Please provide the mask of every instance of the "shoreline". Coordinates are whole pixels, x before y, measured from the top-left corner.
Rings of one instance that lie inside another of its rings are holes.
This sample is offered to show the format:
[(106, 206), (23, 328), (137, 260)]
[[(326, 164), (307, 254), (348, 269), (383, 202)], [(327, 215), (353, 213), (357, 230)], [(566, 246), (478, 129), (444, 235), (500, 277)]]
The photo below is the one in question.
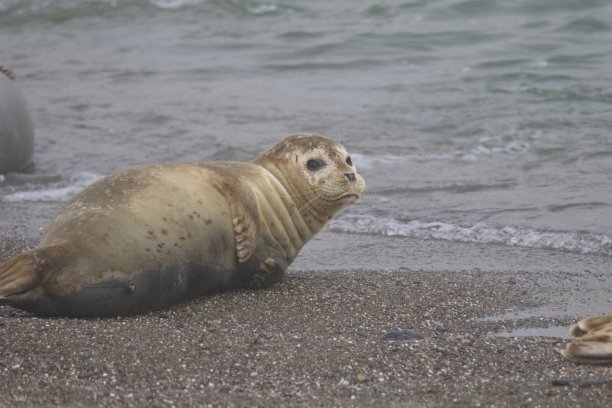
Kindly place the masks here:
[[(136, 406), (155, 403), (161, 406), (287, 406), (474, 406), (479, 404), (501, 406), (606, 406), (612, 396), (612, 366), (580, 366), (563, 359), (559, 352), (568, 340), (552, 337), (497, 337), (492, 334), (525, 327), (570, 326), (576, 319), (570, 316), (519, 315), (523, 312), (549, 306), (550, 299), (568, 296), (564, 283), (575, 287), (588, 278), (584, 273), (567, 273), (500, 271), (416, 271), (405, 268), (377, 271), (371, 269), (306, 271), (291, 269), (287, 281), (264, 290), (240, 290), (213, 294), (164, 310), (133, 317), (102, 319), (37, 318), (7, 307), (0, 308), (0, 391), (7, 406), (102, 406), (119, 405)], [(21, 251), (33, 241), (0, 239), (0, 260)], [(424, 339), (417, 341), (382, 340), (383, 336), (399, 329), (417, 331)], [(519, 312), (518, 318), (507, 317)]]

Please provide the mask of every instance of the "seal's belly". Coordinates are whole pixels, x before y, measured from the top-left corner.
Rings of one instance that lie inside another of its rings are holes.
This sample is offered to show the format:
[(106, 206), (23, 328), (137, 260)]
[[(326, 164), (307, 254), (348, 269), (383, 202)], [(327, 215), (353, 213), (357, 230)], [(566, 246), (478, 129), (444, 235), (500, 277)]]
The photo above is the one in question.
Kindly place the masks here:
[(131, 315), (168, 307), (211, 291), (226, 289), (232, 287), (231, 280), (234, 272), (227, 270), (223, 270), (207, 265), (201, 265), (193, 263), (185, 263), (180, 265), (144, 271), (133, 275), (128, 278), (114, 277), (95, 283), (88, 283), (73, 291), (62, 294), (45, 293), (29, 304), (22, 304), (22, 309), (44, 316), (61, 316), (78, 317)]

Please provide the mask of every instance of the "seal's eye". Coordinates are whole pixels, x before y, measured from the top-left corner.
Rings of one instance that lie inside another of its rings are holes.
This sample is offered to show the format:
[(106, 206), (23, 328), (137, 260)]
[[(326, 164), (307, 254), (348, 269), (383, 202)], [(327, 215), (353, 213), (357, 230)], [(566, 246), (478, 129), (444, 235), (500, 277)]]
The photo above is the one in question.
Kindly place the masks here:
[(313, 171), (319, 170), (320, 169), (326, 165), (325, 161), (324, 161), (320, 159), (311, 159), (307, 161), (306, 165), (308, 170)]
[(353, 166), (353, 164), (352, 160), (350, 156), (348, 156), (346, 160), (347, 165), (352, 166)]

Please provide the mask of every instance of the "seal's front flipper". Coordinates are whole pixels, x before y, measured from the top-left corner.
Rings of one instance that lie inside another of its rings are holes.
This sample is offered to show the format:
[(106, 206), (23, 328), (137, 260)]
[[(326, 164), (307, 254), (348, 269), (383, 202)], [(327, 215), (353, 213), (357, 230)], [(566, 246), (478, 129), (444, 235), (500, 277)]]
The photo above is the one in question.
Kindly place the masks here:
[(256, 239), (258, 227), (258, 223), (257, 208), (253, 208), (256, 204), (255, 196), (252, 191), (242, 187), (240, 194), (244, 198), (240, 200), (235, 193), (230, 196), (229, 204), (234, 231), (236, 251), (239, 263), (245, 263), (250, 259), (256, 248)]
[(235, 238), (236, 252), (239, 263), (244, 263), (249, 260), (255, 249), (256, 245), (256, 237), (257, 229), (255, 224), (252, 219), (247, 213), (243, 215), (233, 217), (233, 222)]
[(51, 273), (61, 268), (60, 253), (61, 252), (57, 246), (48, 246), (46, 247), (39, 247), (10, 259), (0, 265), (0, 303), (11, 304), (10, 300), (7, 297), (25, 292), (37, 286)]
[(278, 257), (268, 258), (263, 261), (260, 264), (248, 285), (248, 287), (255, 288), (264, 288), (282, 280), (288, 267), (289, 263), (282, 258)]

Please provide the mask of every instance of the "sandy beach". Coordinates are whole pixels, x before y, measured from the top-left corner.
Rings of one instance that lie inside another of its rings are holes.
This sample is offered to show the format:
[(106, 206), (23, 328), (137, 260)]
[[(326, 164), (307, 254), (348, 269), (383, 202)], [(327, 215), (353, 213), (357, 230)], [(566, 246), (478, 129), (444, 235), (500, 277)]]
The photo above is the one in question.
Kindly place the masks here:
[[(410, 406), (608, 406), (612, 398), (612, 367), (582, 366), (565, 361), (558, 352), (568, 340), (558, 337), (530, 337), (507, 335), (512, 330), (532, 327), (557, 329), (563, 332), (576, 319), (553, 311), (571, 297), (580, 302), (580, 295), (568, 295), (590, 283), (596, 288), (598, 279), (608, 279), (594, 268), (588, 273), (466, 270), (428, 271), (400, 267), (386, 270), (299, 270), (292, 268), (287, 281), (265, 290), (242, 290), (210, 295), (169, 309), (135, 317), (104, 319), (41, 319), (7, 307), (0, 308), (0, 390), (2, 406)], [(28, 239), (5, 239), (0, 242), (0, 260), (33, 245)], [(305, 251), (303, 265), (318, 251), (316, 243)], [(605, 309), (610, 299), (598, 298)]]

